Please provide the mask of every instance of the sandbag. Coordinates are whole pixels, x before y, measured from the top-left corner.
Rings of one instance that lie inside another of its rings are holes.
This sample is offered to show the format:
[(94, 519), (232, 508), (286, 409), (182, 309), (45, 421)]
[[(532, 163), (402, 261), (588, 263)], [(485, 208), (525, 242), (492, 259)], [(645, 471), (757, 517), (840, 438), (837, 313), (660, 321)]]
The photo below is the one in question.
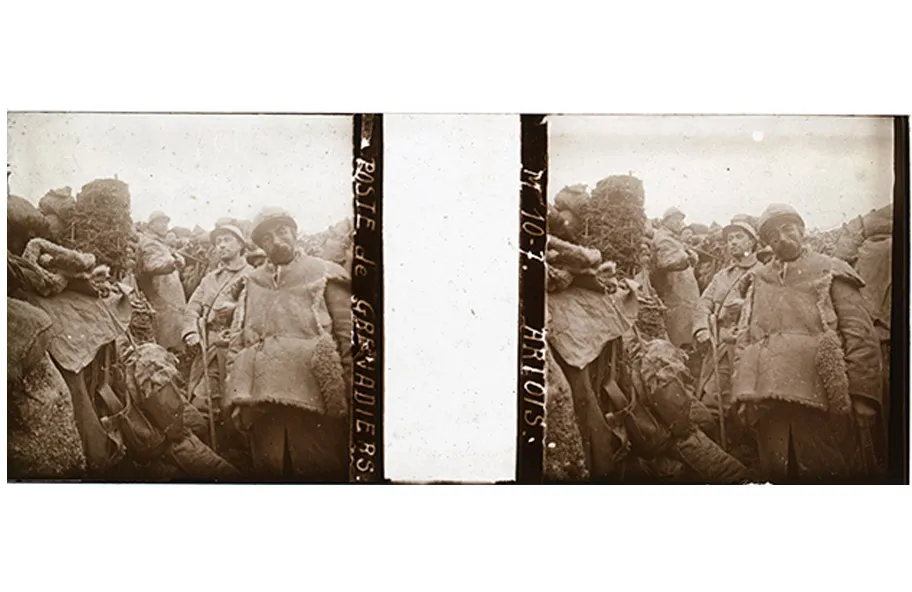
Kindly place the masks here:
[(86, 475), (86, 460), (77, 427), (72, 398), (66, 383), (46, 352), (42, 352), (41, 359), (16, 381), (8, 381), (7, 408), (7, 478), (13, 480), (51, 479), (56, 480), (80, 479)]
[(16, 196), (8, 196), (7, 217), (7, 226), (8, 232), (7, 241), (8, 249), (17, 255), (21, 254), (29, 240), (35, 237), (50, 238), (50, 225), (41, 212), (26, 199)]
[(565, 268), (578, 269), (585, 269), (597, 267), (601, 261), (601, 253), (597, 250), (584, 247), (561, 239), (555, 236), (549, 235), (547, 242), (547, 263), (553, 265)]
[(578, 215), (583, 205), (589, 198), (589, 194), (584, 184), (578, 184), (565, 187), (555, 196), (555, 209), (559, 211), (566, 210)]
[(556, 481), (579, 481), (587, 479), (589, 476), (580, 428), (574, 407), (574, 403), (570, 385), (550, 349), (546, 347), (546, 379), (547, 389), (545, 405), (543, 476), (545, 480)]
[(8, 293), (17, 291), (28, 294), (29, 293), (44, 297), (50, 297), (61, 293), (67, 288), (68, 282), (64, 277), (47, 270), (36, 263), (31, 262), (21, 256), (8, 251), (7, 265), (9, 286)]
[(7, 317), (8, 321), (7, 330), (8, 383), (19, 381), (40, 362), (44, 359), (51, 337), (51, 318), (41, 310), (25, 302), (7, 297)]
[(55, 189), (50, 191), (39, 200), (39, 208), (41, 212), (47, 216), (55, 216), (62, 220), (67, 220), (74, 212), (76, 205), (76, 200), (72, 193), (72, 188), (67, 186), (59, 189)]

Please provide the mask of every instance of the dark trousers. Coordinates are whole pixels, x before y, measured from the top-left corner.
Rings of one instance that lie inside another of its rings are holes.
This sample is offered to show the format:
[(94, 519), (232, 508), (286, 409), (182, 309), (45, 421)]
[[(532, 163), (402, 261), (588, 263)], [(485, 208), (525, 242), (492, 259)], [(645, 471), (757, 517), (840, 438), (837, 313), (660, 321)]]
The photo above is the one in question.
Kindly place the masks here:
[(762, 480), (777, 483), (845, 482), (859, 475), (853, 469), (856, 458), (853, 452), (856, 447), (851, 418), (840, 417), (792, 403), (770, 402), (757, 415), (754, 425), (759, 455)]
[(270, 405), (254, 419), (250, 432), (251, 454), (254, 472), (259, 479), (316, 482), (345, 482), (348, 476), (348, 440), (349, 432), (347, 420), (332, 418), (288, 406)]

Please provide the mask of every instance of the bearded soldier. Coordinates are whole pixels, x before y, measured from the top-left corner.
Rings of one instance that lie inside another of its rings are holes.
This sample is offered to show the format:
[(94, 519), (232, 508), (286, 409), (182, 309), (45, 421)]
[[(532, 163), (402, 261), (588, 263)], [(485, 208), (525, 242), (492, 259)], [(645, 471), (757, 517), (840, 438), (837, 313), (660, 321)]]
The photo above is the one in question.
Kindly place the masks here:
[(846, 262), (808, 250), (803, 244), (805, 224), (801, 216), (789, 205), (773, 204), (761, 215), (759, 237), (770, 246), (775, 257), (750, 272), (743, 283), (745, 303), (739, 323), (732, 397), (745, 421), (755, 429), (763, 478), (776, 482), (836, 482), (860, 478), (865, 468), (871, 470), (863, 442), (881, 407), (879, 343), (860, 291), (864, 282)]
[(246, 276), (233, 321), (226, 405), (239, 428), (249, 433), (253, 468), (258, 476), (269, 479), (287, 478), (310, 481), (343, 481), (347, 479), (349, 398), (351, 390), (351, 306), (350, 277), (340, 265), (306, 255), (296, 247), (297, 223), (286, 211), (267, 207), (255, 219), (250, 238), (266, 253), (267, 261)]

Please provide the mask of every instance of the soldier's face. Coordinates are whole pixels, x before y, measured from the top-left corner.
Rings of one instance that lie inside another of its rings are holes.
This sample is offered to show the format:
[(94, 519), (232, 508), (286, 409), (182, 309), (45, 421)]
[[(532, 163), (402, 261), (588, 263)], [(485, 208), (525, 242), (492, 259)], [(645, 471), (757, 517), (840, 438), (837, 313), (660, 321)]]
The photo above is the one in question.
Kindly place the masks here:
[(741, 230), (734, 229), (727, 232), (727, 245), (732, 256), (739, 260), (751, 251), (753, 247), (753, 241), (747, 233)]
[(168, 232), (169, 220), (162, 218), (157, 218), (149, 223), (149, 227), (152, 232), (161, 236), (165, 236)]
[(223, 261), (232, 261), (240, 255), (243, 249), (243, 246), (234, 235), (225, 233), (217, 236), (215, 240), (215, 245), (218, 256)]
[(295, 246), (295, 234), (291, 226), (287, 224), (280, 224), (264, 232), (262, 236), (262, 248), (273, 263), (280, 264), (287, 264), (294, 258)]
[(796, 259), (800, 255), (803, 236), (803, 231), (800, 225), (792, 221), (785, 221), (776, 225), (769, 233), (768, 240), (770, 247), (778, 258), (784, 261), (791, 261)]
[(670, 230), (675, 233), (680, 233), (684, 226), (684, 222), (685, 218), (678, 215), (675, 215), (665, 219), (664, 223), (666, 227)]

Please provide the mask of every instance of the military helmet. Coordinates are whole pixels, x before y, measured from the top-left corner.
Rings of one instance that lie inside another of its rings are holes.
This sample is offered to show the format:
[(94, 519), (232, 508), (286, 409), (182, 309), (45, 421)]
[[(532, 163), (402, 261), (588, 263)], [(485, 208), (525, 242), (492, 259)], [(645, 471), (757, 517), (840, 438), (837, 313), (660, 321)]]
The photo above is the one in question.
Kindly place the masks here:
[(209, 242), (214, 245), (218, 235), (223, 234), (230, 234), (237, 238), (242, 245), (246, 246), (246, 241), (241, 230), (237, 226), (230, 224), (223, 224), (215, 226), (217, 227), (209, 233)]
[(722, 229), (722, 233), (723, 237), (727, 237), (727, 233), (735, 229), (740, 229), (749, 235), (754, 241), (758, 241), (758, 233), (752, 224), (750, 216), (743, 214), (736, 214), (731, 220), (730, 224), (726, 226)]
[(676, 207), (669, 207), (664, 213), (662, 217), (663, 221), (673, 217), (677, 217), (686, 218), (686, 214), (684, 214), (681, 210)]
[(155, 221), (159, 219), (163, 219), (170, 222), (170, 217), (162, 211), (156, 210), (149, 215), (148, 222), (150, 224)]
[(798, 224), (802, 229), (805, 228), (805, 222), (798, 212), (792, 207), (786, 204), (771, 204), (766, 209), (761, 216), (759, 224), (759, 233), (760, 237), (767, 241), (767, 237), (772, 227), (772, 223), (782, 220), (783, 218), (790, 219)]
[(278, 223), (283, 222), (289, 224), (297, 233), (297, 224), (290, 214), (283, 208), (267, 206), (260, 211), (254, 219), (251, 234), (251, 239), (256, 245), (260, 246), (263, 232), (272, 226)]

